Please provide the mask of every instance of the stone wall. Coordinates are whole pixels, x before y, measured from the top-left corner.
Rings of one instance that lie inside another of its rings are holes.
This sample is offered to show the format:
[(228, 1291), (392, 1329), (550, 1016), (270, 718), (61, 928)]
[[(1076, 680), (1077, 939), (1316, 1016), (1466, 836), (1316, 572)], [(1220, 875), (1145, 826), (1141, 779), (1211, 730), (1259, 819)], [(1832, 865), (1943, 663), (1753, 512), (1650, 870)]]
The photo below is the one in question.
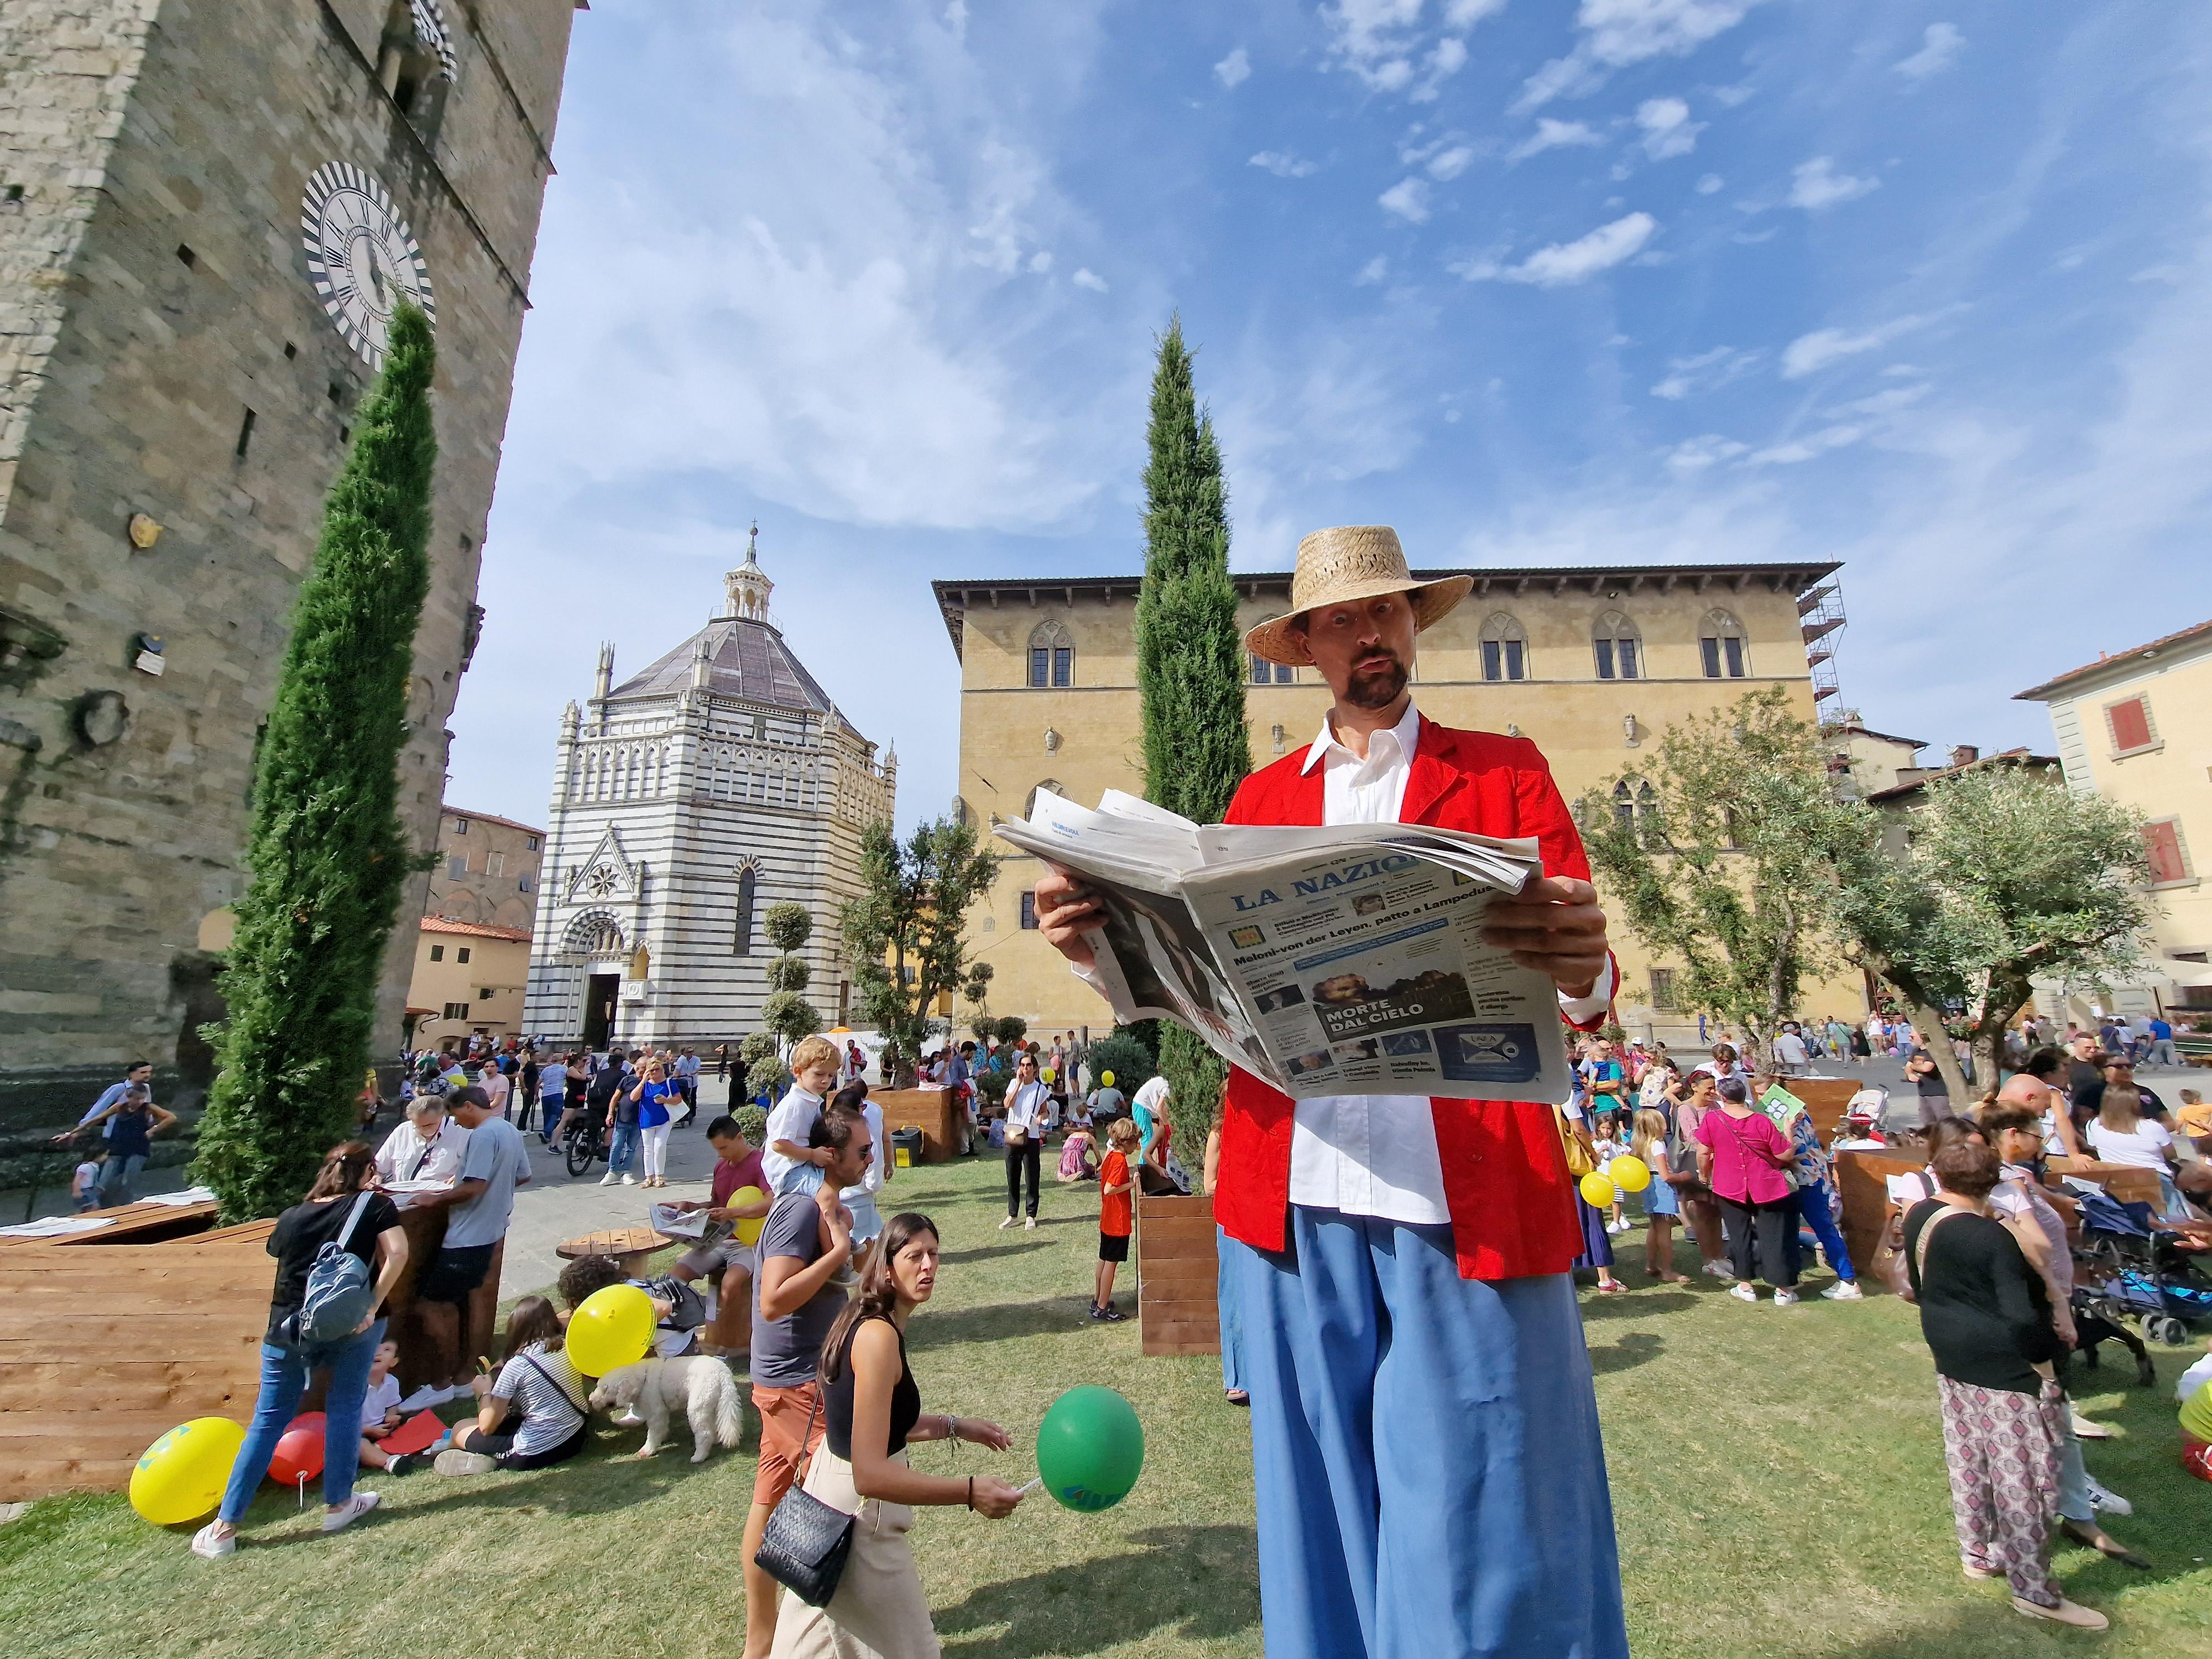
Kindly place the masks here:
[[(64, 194), (37, 206), (46, 246), (88, 204), (64, 265), (8, 270), (0, 317), (50, 334), (0, 525), (0, 605), (43, 633), (36, 673), (0, 670), (0, 718), (37, 744), (0, 751), (0, 1105), (103, 1080), (134, 1052), (205, 1068), (190, 1027), (208, 1012), (213, 963), (198, 948), (201, 920), (236, 898), (258, 732), (271, 699), (291, 607), (369, 370), (333, 329), (307, 281), (300, 206), (308, 174), (329, 161), (350, 161), (380, 178), (421, 244), (435, 295), (441, 358), (434, 397), (441, 457), (434, 507), (432, 588), (418, 634), (401, 810), (422, 846), (434, 844), (449, 715), (471, 635), (473, 597), (520, 331), (572, 0), (507, 0), (447, 11), (461, 64), (436, 132), (417, 132), (375, 78), (384, 9), (314, 0), (166, 0), (159, 6), (27, 3), (6, 7), (4, 74), (28, 100), (74, 99), (83, 141), (66, 156)], [(470, 18), (498, 19), (501, 38), (529, 42), (538, 106), (531, 122), (469, 33)], [(412, 951), (386, 953), (380, 1040), (396, 1045)], [(162, 641), (160, 678), (137, 669), (141, 634)], [(162, 528), (150, 547), (135, 547), (125, 530), (138, 514)], [(400, 908), (410, 944), (425, 889), (418, 880)], [(63, 269), (58, 326), (39, 307)], [(97, 40), (73, 58), (63, 16)]]

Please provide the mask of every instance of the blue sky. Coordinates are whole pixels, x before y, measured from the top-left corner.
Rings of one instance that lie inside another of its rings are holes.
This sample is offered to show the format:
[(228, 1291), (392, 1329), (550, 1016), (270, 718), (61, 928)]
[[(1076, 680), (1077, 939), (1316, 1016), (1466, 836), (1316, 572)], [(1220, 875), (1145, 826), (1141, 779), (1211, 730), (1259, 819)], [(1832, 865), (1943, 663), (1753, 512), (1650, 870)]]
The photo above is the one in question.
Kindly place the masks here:
[(619, 641), (618, 672), (641, 668), (712, 615), (754, 517), (786, 635), (856, 725), (900, 750), (902, 821), (935, 814), (955, 790), (957, 672), (927, 587), (931, 579), (1137, 570), (1144, 399), (1155, 332), (1179, 309), (1224, 441), (1239, 568), (1286, 568), (1302, 532), (1333, 522), (1395, 523), (1417, 565), (1830, 557), (1844, 561), (1844, 697), (1876, 726), (1947, 743), (2050, 745), (2043, 710), (2009, 697), (2046, 676), (2212, 615), (2212, 8), (1862, 0), (1248, 0), (1243, 3), (599, 0), (578, 17), (482, 587), (489, 623), (459, 706), (449, 799), (543, 823), (558, 709), (588, 693), (598, 641)]

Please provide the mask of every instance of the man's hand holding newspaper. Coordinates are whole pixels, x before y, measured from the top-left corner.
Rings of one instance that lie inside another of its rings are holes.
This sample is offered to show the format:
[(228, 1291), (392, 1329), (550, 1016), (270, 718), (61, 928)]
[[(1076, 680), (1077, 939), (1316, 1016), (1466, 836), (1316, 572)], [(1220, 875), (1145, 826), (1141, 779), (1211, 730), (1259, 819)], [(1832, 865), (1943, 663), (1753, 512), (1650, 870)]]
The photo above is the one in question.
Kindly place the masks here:
[(1296, 1097), (1348, 1092), (1420, 1093), (1480, 1098), (1559, 1099), (1568, 1086), (1556, 991), (1586, 992), (1604, 968), (1603, 921), (1589, 884), (1543, 878), (1535, 843), (1395, 823), (1332, 827), (1199, 826), (1115, 791), (1093, 812), (1042, 791), (1029, 820), (1000, 824), (998, 834), (1046, 861), (1052, 872), (1036, 884), (1040, 929), (1113, 1004), (1117, 1020), (1171, 1018), (1197, 1032), (1220, 1054)]

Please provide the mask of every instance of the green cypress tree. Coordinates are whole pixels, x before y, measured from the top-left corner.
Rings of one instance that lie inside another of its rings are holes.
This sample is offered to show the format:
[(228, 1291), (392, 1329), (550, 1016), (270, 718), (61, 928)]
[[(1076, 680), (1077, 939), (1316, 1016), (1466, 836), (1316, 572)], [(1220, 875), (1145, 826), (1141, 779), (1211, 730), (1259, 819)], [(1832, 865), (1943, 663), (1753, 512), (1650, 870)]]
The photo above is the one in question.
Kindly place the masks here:
[[(1146, 564), (1137, 608), (1136, 643), (1147, 799), (1198, 823), (1218, 823), (1250, 764), (1245, 717), (1243, 658), (1228, 562), (1230, 532), (1220, 454), (1209, 414), (1196, 402), (1188, 351), (1176, 318), (1159, 343), (1150, 413), (1146, 488)], [(1170, 1024), (1159, 1033), (1160, 1070), (1170, 1085), (1170, 1115), (1185, 1157), (1195, 1158), (1214, 1116), (1226, 1066), (1196, 1035)]]
[(423, 313), (404, 306), (392, 317), (383, 372), (359, 412), (351, 450), (328, 496), (314, 561), (302, 584), (259, 755), (246, 866), (250, 874), (223, 979), (228, 1016), (216, 1036), (220, 1070), (200, 1131), (194, 1176), (217, 1191), (226, 1220), (272, 1213), (300, 1200), (322, 1154), (347, 1133), (369, 1060), (380, 963), (407, 877), (421, 866), (398, 817), (398, 761), (404, 743), (413, 641), (428, 587), (431, 489), (436, 454), (430, 399), (435, 349)]

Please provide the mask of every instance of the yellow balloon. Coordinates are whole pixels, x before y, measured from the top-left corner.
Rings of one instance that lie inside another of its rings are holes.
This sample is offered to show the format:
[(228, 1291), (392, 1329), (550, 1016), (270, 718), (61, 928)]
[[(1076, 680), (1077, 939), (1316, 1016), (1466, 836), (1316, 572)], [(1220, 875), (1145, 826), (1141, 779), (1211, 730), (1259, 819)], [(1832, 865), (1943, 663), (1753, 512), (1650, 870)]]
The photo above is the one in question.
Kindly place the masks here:
[(1055, 1072), (1054, 1068), (1048, 1066), (1042, 1069), (1040, 1074), (1041, 1080), (1047, 1083), (1050, 1083), (1055, 1080)]
[(651, 1297), (638, 1286), (626, 1283), (605, 1286), (587, 1297), (573, 1313), (567, 1330), (566, 1352), (578, 1372), (598, 1378), (643, 1358), (650, 1348), (656, 1320)]
[(1618, 1190), (1613, 1182), (1605, 1174), (1594, 1171), (1581, 1177), (1579, 1189), (1583, 1199), (1593, 1209), (1608, 1208), (1618, 1196)]
[(204, 1417), (186, 1422), (164, 1434), (138, 1459), (129, 1484), (129, 1501), (143, 1517), (157, 1525), (169, 1526), (200, 1519), (218, 1506), (246, 1431), (241, 1425), (223, 1418)]
[(1101, 1086), (1109, 1087), (1113, 1086), (1115, 1080), (1115, 1073), (1110, 1070), (1105, 1070), (1101, 1073)]
[(1650, 1186), (1653, 1176), (1649, 1166), (1639, 1158), (1631, 1155), (1623, 1154), (1616, 1157), (1608, 1166), (1608, 1178), (1623, 1191), (1632, 1193), (1641, 1192)]
[[(765, 1221), (765, 1216), (738, 1219), (733, 1224), (733, 1234), (740, 1243), (750, 1246), (757, 1243)], [(760, 1202), (768, 1196), (757, 1186), (747, 1185), (732, 1192), (728, 1201), (728, 1207), (744, 1206)]]

